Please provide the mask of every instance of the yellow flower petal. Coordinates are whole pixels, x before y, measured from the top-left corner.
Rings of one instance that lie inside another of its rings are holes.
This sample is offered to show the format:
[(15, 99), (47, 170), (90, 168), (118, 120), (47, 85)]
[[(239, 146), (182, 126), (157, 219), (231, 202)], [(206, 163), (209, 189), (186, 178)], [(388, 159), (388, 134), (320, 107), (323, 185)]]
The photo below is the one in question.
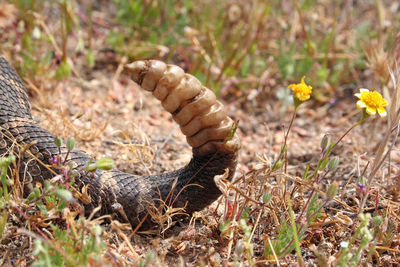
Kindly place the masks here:
[(367, 114), (371, 115), (369, 116), (374, 116), (376, 113), (376, 108), (372, 108), (367, 106), (366, 109)]
[(358, 100), (356, 104), (358, 109), (361, 109), (366, 107), (365, 103), (360, 100), (359, 101)]
[(304, 80), (305, 80), (305, 76), (304, 75), (301, 79), (301, 82), (297, 84), (291, 84), (287, 87), (289, 88), (293, 91), (295, 98), (302, 102), (309, 99), (312, 92), (312, 87), (306, 84)]
[(387, 114), (386, 110), (384, 109), (386, 108), (381, 107), (383, 108), (377, 108), (378, 113), (381, 117), (385, 117)]
[(361, 87), (360, 92), (361, 93), (356, 93), (355, 96), (359, 98), (359, 99), (356, 104), (357, 108), (361, 109), (365, 108), (368, 115), (373, 116), (378, 112), (378, 114), (382, 117), (386, 116), (386, 111), (384, 107), (388, 105), (388, 101), (384, 99), (380, 93), (375, 90), (373, 91), (369, 91), (368, 89), (362, 88)]

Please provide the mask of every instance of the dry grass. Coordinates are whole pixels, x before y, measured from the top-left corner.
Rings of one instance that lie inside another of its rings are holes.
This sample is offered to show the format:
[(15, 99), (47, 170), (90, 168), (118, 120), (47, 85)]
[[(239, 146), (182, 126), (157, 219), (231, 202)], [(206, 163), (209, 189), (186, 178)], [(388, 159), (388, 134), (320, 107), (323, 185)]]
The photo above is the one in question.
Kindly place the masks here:
[[(181, 222), (174, 222), (174, 216), (185, 212), (165, 205), (149, 210), (149, 215), (161, 225), (157, 230), (144, 232), (113, 220), (110, 216), (84, 218), (78, 202), (66, 203), (59, 194), (60, 180), (51, 181), (48, 192), (41, 184), (35, 200), (27, 201), (21, 195), (22, 189), (12, 191), (8, 197), (0, 196), (0, 245), (0, 264), (13, 265), (45, 264), (59, 259), (69, 266), (85, 265), (136, 266), (186, 265), (197, 266), (329, 265), (373, 263), (378, 266), (389, 266), (400, 261), (399, 233), (400, 195), (398, 130), (400, 89), (399, 58), (400, 5), (394, 1), (327, 1), (323, 0), (266, 2), (262, 1), (202, 1), (201, 5), (194, 1), (131, 1), (131, 6), (126, 5), (127, 1), (91, 1), (83, 3), (76, 1), (36, 1), (36, 6), (28, 6), (35, 1), (17, 1), (0, 4), (0, 19), (0, 52), (10, 59), (23, 78), (32, 97), (34, 116), (41, 119), (42, 125), (63, 138), (74, 137), (80, 147), (96, 157), (106, 155), (114, 158), (118, 168), (138, 174), (149, 174), (177, 168), (189, 161), (190, 151), (170, 117), (164, 113), (156, 100), (133, 85), (121, 73), (121, 65), (129, 59), (157, 58), (180, 65), (217, 93), (226, 104), (228, 112), (239, 124), (238, 130), (243, 143), (237, 175), (232, 182), (218, 176), (217, 183), (222, 193), (221, 198), (206, 209)], [(390, 102), (387, 119), (369, 118), (340, 139), (360, 118), (353, 96), (359, 88), (377, 89)], [(293, 107), (287, 85), (298, 82), (304, 74), (313, 87), (313, 99), (301, 105), (288, 133)], [(9, 178), (16, 186), (19, 182), (13, 162)], [(328, 162), (336, 157), (341, 161), (335, 169)], [(321, 146), (321, 139), (329, 133), (330, 142)], [(341, 140), (331, 152), (327, 146)]]

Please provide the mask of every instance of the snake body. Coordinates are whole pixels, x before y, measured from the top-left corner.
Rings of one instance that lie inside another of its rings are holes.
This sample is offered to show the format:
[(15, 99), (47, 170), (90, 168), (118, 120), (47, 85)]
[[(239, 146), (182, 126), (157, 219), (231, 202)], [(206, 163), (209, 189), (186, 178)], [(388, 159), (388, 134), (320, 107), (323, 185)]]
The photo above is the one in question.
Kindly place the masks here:
[[(158, 207), (166, 203), (171, 207), (182, 208), (189, 214), (204, 208), (217, 199), (221, 193), (214, 180), (214, 176), (224, 174), (228, 168), (228, 180), (233, 176), (237, 162), (237, 153), (240, 146), (238, 137), (232, 133), (233, 122), (226, 114), (220, 102), (216, 101), (214, 93), (203, 86), (195, 77), (185, 73), (181, 68), (155, 60), (139, 61), (126, 65), (125, 72), (135, 82), (144, 89), (152, 92), (154, 96), (160, 100), (165, 109), (171, 113), (175, 121), (179, 124), (189, 143), (192, 147), (193, 156), (190, 162), (182, 168), (171, 172), (147, 176), (138, 176), (112, 169), (108, 171), (98, 170), (87, 176), (85, 168), (91, 159), (87, 153), (79, 150), (72, 150), (69, 154), (67, 163), (76, 171), (75, 184), (79, 185), (78, 191), (86, 187), (90, 200), (83, 203), (87, 215), (101, 205), (100, 214), (113, 214), (122, 221), (129, 221), (133, 227), (140, 223), (155, 224), (154, 217), (148, 215), (150, 208)], [(14, 154), (21, 163), (19, 170), (19, 177), (25, 184), (42, 183), (47, 179), (51, 179), (58, 170), (51, 164), (55, 156), (59, 156), (59, 149), (54, 143), (55, 136), (36, 123), (32, 117), (27, 91), (19, 76), (5, 58), (0, 56), (0, 156)], [(66, 148), (62, 147), (61, 157), (66, 155)]]

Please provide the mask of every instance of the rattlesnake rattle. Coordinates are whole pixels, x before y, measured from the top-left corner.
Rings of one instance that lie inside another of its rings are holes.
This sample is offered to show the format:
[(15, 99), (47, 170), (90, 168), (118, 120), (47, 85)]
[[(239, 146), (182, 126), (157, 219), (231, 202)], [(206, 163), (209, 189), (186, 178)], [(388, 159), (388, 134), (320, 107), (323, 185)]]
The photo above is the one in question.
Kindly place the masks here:
[[(121, 221), (128, 220), (133, 228), (141, 223), (150, 226), (156, 224), (152, 216), (147, 216), (151, 203), (152, 207), (160, 205), (162, 200), (171, 199), (173, 207), (182, 208), (188, 214), (201, 210), (217, 199), (221, 193), (214, 180), (215, 176), (224, 174), (228, 168), (227, 179), (231, 179), (235, 172), (240, 141), (236, 133), (232, 135), (234, 123), (227, 115), (214, 93), (202, 85), (197, 78), (184, 72), (180, 67), (155, 60), (135, 61), (125, 66), (124, 73), (145, 90), (152, 92), (179, 125), (192, 149), (193, 156), (190, 162), (182, 168), (171, 172), (146, 176), (138, 176), (116, 170), (105, 171), (97, 169), (92, 176), (85, 175), (85, 167), (91, 158), (87, 153), (75, 149), (70, 152), (67, 163), (77, 172), (76, 184), (80, 186), (79, 191), (85, 185), (91, 200), (83, 203), (87, 215), (101, 204), (100, 214), (113, 214)], [(0, 56), (0, 155), (5, 156), (11, 154), (18, 156), (21, 148), (27, 145), (30, 149), (21, 155), (20, 177), (27, 177), (25, 187), (34, 182), (42, 183), (47, 179), (51, 179), (58, 170), (52, 169), (51, 159), (60, 153), (54, 142), (55, 136), (39, 125), (33, 120), (30, 110), (30, 104), (26, 89), (18, 75), (5, 58)], [(63, 146), (62, 153), (65, 157), (66, 150)], [(123, 210), (116, 211), (116, 206)]]

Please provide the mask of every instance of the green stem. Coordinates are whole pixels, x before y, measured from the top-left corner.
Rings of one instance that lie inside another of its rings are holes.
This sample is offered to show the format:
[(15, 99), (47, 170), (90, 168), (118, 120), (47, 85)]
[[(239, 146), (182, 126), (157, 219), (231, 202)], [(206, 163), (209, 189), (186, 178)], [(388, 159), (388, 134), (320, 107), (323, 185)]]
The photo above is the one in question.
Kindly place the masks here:
[(275, 170), (276, 166), (278, 163), (282, 158), (284, 154), (285, 149), (286, 151), (286, 146), (289, 133), (293, 124), (294, 120), (296, 116), (297, 110), (299, 105), (295, 105), (295, 108), (289, 125), (286, 133), (285, 134), (284, 141), (284, 145), (282, 147), (280, 154), (276, 160), (275, 160), (274, 164), (271, 169), (271, 170)]
[(295, 105), (295, 107), (290, 123), (284, 139), (284, 147), (286, 147), (288, 137), (290, 130), (292, 126), (297, 113), (297, 110), (299, 105)]
[(6, 224), (8, 220), (8, 214), (9, 216), (7, 209), (4, 209), (3, 214), (1, 219), (0, 217), (0, 238), (1, 238), (5, 228)]
[(292, 227), (294, 241), (296, 252), (298, 259), (298, 263), (303, 262), (301, 252), (300, 245), (297, 233), (296, 223), (295, 222), (294, 215), (291, 203), (289, 202), (288, 206)]
[(341, 140), (352, 130), (357, 126), (364, 122), (366, 118), (370, 117), (369, 116), (366, 112), (364, 108), (363, 110), (363, 114), (362, 117), (359, 122), (358, 122), (355, 124), (344, 133), (332, 147), (330, 150), (330, 152), (334, 149)]
[(7, 171), (8, 165), (5, 159), (0, 163), (2, 163), (1, 170), (1, 180), (3, 187), (3, 192), (4, 198), (5, 200), (9, 200), (8, 192), (7, 181), (7, 177), (6, 179), (7, 173)]

